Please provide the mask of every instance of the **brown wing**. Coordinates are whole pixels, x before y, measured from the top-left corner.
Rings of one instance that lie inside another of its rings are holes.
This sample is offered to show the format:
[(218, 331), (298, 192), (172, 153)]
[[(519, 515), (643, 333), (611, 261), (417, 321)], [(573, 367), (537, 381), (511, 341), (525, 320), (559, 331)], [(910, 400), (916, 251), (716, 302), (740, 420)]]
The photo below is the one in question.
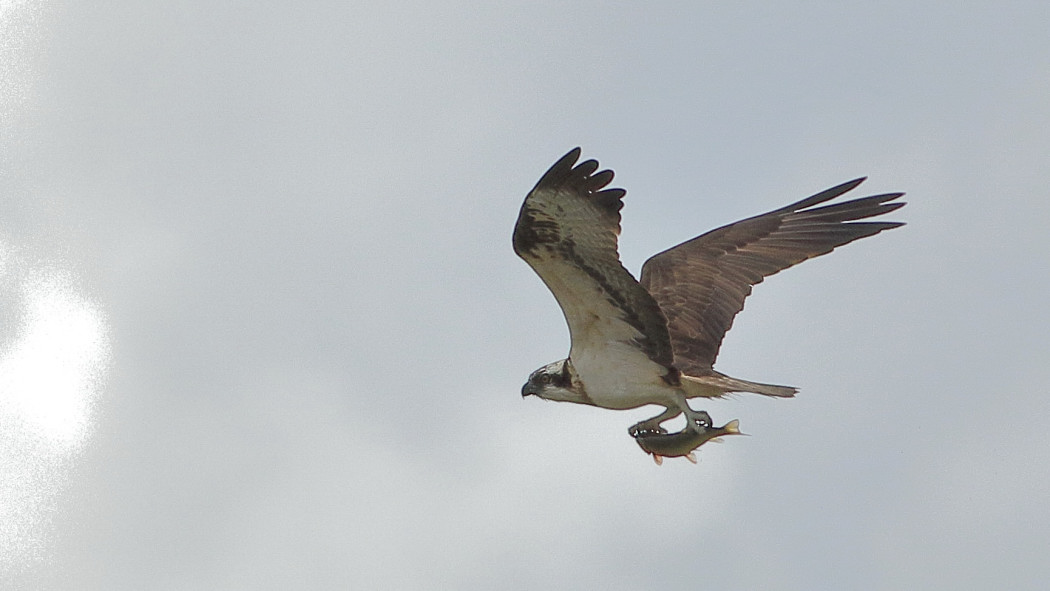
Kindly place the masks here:
[(903, 206), (903, 202), (888, 203), (904, 193), (878, 195), (820, 207), (812, 207), (848, 192), (866, 179), (862, 178), (831, 188), (791, 205), (716, 229), (651, 257), (643, 266), (640, 282), (657, 301), (667, 319), (676, 367), (686, 374), (701, 375), (710, 373), (724, 337), (753, 287), (767, 277), (807, 259), (825, 254), (842, 245), (903, 224), (896, 222), (858, 222), (854, 221), (888, 213)]
[(599, 164), (593, 159), (576, 164), (581, 150), (576, 148), (564, 156), (547, 171), (523, 202), (513, 235), (514, 249), (537, 273), (550, 289), (564, 312), (572, 337), (572, 357), (585, 348), (595, 352), (612, 342), (629, 343), (650, 359), (666, 367), (672, 365), (672, 351), (665, 321), (655, 300), (621, 264), (617, 250), (617, 239), (620, 229), (620, 211), (625, 190), (617, 188), (605, 188), (613, 178), (612, 170), (597, 171)]

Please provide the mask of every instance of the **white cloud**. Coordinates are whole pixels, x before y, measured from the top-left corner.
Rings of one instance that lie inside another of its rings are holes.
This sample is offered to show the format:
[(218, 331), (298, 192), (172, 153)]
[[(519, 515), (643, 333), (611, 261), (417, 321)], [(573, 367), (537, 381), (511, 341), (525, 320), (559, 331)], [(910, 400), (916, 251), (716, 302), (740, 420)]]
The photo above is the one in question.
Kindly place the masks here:
[(0, 352), (0, 425), (3, 431), (0, 459), (4, 482), (0, 487), (0, 574), (45, 562), (51, 557), (54, 512), (58, 495), (68, 487), (75, 459), (90, 434), (92, 414), (108, 368), (109, 348), (106, 321), (97, 307), (81, 295), (72, 276), (51, 266), (37, 267), (24, 263), (1, 244), (3, 285), (18, 285), (17, 299), (5, 298), (6, 309), (4, 313), (7, 326), (18, 326), (14, 335), (8, 335)]
[(69, 276), (49, 270), (44, 270), (23, 279), (23, 310), (19, 334), (0, 355), (0, 408), (9, 417), (15, 417), (24, 422), (29, 429), (65, 451), (79, 446), (88, 434), (91, 410), (108, 362), (109, 348), (103, 316), (95, 306), (78, 294)]

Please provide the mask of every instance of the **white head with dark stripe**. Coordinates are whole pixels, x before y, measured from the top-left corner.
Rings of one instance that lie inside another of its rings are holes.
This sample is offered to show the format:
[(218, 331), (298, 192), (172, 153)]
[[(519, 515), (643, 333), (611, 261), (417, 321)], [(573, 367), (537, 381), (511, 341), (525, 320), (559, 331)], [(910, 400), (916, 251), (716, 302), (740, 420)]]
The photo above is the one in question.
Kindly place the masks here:
[(528, 380), (522, 388), (522, 396), (534, 395), (547, 400), (587, 403), (588, 399), (577, 376), (570, 360), (564, 359), (546, 365), (531, 373)]

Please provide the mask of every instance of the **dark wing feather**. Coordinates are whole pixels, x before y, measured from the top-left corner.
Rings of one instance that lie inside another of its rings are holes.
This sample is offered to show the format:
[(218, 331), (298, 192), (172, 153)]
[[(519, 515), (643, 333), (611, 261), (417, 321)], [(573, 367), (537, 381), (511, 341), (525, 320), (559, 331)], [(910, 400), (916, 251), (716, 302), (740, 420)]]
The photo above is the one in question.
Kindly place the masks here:
[(753, 287), (767, 277), (807, 259), (825, 254), (842, 245), (903, 224), (896, 222), (858, 222), (854, 221), (888, 213), (904, 206), (903, 202), (889, 202), (903, 195), (899, 193), (878, 195), (820, 207), (813, 207), (846, 193), (863, 182), (862, 178), (831, 188), (791, 205), (716, 229), (651, 257), (643, 266), (640, 283), (653, 295), (667, 319), (676, 367), (687, 374), (700, 375), (710, 373), (724, 337)]
[(576, 148), (564, 156), (547, 171), (523, 202), (513, 235), (514, 251), (533, 268), (550, 289), (564, 312), (572, 337), (573, 352), (582, 347), (600, 347), (610, 341), (630, 342), (642, 350), (648, 358), (666, 367), (671, 367), (673, 356), (665, 320), (655, 300), (621, 264), (617, 250), (623, 189), (606, 187), (614, 178), (611, 170), (596, 171), (599, 165), (594, 159), (576, 164), (581, 150)]

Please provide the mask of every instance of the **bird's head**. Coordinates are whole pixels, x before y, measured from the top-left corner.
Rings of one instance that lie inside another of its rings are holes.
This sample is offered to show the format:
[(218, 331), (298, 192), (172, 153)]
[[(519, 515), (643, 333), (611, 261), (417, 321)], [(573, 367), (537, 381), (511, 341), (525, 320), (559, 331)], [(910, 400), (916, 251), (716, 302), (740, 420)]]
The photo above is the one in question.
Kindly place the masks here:
[(534, 371), (529, 377), (528, 381), (522, 388), (522, 397), (533, 395), (548, 400), (586, 403), (587, 399), (570, 360), (564, 359), (549, 364)]

